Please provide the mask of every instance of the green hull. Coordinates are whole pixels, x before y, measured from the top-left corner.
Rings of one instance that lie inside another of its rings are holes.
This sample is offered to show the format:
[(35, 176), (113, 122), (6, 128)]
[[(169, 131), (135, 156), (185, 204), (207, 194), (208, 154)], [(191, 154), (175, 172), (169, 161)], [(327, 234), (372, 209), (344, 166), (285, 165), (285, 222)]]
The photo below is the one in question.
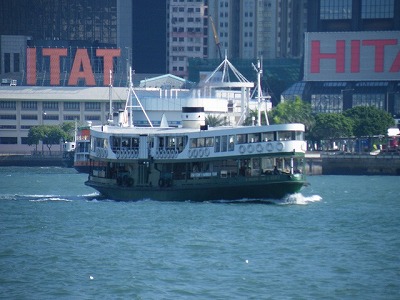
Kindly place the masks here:
[(302, 174), (290, 175), (277, 175), (261, 176), (254, 178), (240, 178), (242, 177), (219, 179), (214, 179), (206, 180), (202, 179), (189, 181), (190, 183), (183, 181), (174, 181), (173, 185), (168, 187), (148, 186), (141, 186), (128, 187), (120, 186), (112, 182), (98, 182), (90, 179), (85, 184), (96, 189), (106, 198), (121, 201), (134, 201), (148, 199), (162, 201), (197, 201), (232, 200), (255, 199), (259, 200), (268, 199), (281, 199), (287, 195), (299, 192), (305, 183), (305, 178)]

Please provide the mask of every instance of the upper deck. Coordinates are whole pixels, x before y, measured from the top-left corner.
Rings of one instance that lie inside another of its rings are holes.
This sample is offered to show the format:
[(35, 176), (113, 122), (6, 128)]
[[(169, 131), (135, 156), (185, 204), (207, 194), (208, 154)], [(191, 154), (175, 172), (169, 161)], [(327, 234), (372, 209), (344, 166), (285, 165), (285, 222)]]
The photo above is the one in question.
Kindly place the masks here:
[(279, 124), (266, 126), (227, 126), (211, 128), (204, 130), (189, 128), (125, 127), (107, 126), (92, 127), (91, 134), (92, 140), (90, 154), (93, 159), (106, 160), (128, 161), (134, 159), (176, 160), (231, 157), (238, 156), (279, 155), (304, 155), (306, 150), (306, 144), (304, 140), (304, 132), (305, 128), (303, 124)]

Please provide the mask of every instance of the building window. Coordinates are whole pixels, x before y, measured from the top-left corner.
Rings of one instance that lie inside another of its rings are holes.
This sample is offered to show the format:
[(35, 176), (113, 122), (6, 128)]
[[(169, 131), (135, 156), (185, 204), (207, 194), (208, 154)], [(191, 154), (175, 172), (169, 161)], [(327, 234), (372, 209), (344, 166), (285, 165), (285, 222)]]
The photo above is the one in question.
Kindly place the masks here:
[(64, 115), (64, 120), (67, 121), (76, 121), (74, 120), (78, 121), (80, 120), (80, 116), (78, 115)]
[(16, 120), (16, 115), (0, 115), (0, 120)]
[(400, 94), (396, 94), (398, 93), (394, 94), (394, 111), (393, 111), (394, 113), (397, 117), (398, 119), (400, 116)]
[(14, 70), (12, 71), (16, 72), (19, 72), (20, 70), (20, 54), (18, 53), (14, 53), (13, 57), (14, 61), (13, 60)]
[(16, 125), (0, 125), (0, 130), (11, 130), (16, 129)]
[(43, 110), (58, 110), (58, 102), (54, 101), (50, 101), (46, 102), (43, 102)]
[(16, 101), (0, 101), (0, 109), (5, 110), (16, 110)]
[(385, 109), (384, 105), (385, 101), (385, 94), (353, 94), (352, 99), (352, 107), (361, 106), (372, 106), (377, 108), (383, 110)]
[(21, 116), (21, 120), (38, 120), (38, 116), (36, 115), (30, 115), (22, 114)]
[(27, 144), (25, 145), (29, 144), (29, 142), (28, 137), (21, 137), (21, 144), (25, 144), (23, 145)]
[(100, 102), (85, 102), (85, 110), (88, 111), (100, 111)]
[(361, 14), (363, 19), (372, 19), (389, 18), (393, 18), (394, 16), (394, 0), (363, 0), (361, 6)]
[(86, 115), (85, 117), (85, 121), (99, 121), (101, 120), (100, 116), (96, 115)]
[(0, 137), (0, 144), (17, 144), (17, 137)]
[(333, 20), (338, 19), (351, 19), (352, 13), (352, 0), (321, 0), (320, 5), (320, 19), (324, 20), (333, 19)]
[(21, 125), (20, 128), (22, 130), (30, 130), (30, 128), (34, 127), (31, 125)]
[(315, 113), (341, 113), (343, 110), (343, 100), (341, 95), (339, 94), (317, 94), (311, 96), (311, 103), (312, 111)]
[(79, 111), (80, 109), (80, 103), (78, 102), (64, 102), (64, 110), (69, 111)]
[(59, 120), (59, 116), (58, 115), (54, 115), (44, 114), (43, 117), (44, 120)]
[(11, 71), (11, 57), (10, 53), (4, 53), (4, 73), (10, 73)]
[(33, 101), (24, 101), (22, 102), (21, 103), (21, 108), (24, 110), (37, 110), (37, 102)]

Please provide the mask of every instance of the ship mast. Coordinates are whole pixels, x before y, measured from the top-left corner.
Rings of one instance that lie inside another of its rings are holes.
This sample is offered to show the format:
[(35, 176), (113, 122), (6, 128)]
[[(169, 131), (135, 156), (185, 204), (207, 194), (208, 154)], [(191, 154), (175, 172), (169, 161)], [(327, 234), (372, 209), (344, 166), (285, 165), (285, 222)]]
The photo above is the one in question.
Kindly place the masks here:
[[(263, 72), (260, 60), (258, 58), (256, 67), (253, 63), (252, 65), (254, 69), (257, 73), (257, 98), (258, 102), (257, 123), (258, 126), (261, 126), (261, 105), (263, 100), (264, 102), (265, 98), (262, 94), (261, 83), (261, 77)], [(266, 103), (264, 103), (264, 112), (266, 120), (266, 124), (269, 125), (269, 120), (268, 120)]]
[[(146, 112), (142, 104), (134, 90), (133, 86), (132, 77), (132, 69), (130, 66), (129, 73), (129, 88), (126, 103), (125, 109), (125, 113), (128, 113), (128, 126), (130, 127), (134, 127), (133, 122), (133, 108), (141, 108), (141, 109), (145, 116), (151, 128), (153, 125)], [(138, 105), (134, 105), (133, 100), (133, 96), (135, 97), (137, 104)]]
[(113, 71), (109, 70), (110, 81), (109, 86), (109, 113), (108, 122), (110, 125), (113, 121), (113, 116), (112, 99), (112, 91), (113, 87), (112, 82), (112, 72)]

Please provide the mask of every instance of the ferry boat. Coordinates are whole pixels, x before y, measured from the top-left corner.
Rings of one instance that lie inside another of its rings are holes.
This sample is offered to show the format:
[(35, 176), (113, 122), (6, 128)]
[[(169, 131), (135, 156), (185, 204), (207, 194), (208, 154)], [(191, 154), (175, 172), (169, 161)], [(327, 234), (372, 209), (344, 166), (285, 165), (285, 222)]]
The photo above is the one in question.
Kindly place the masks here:
[(306, 145), (304, 138), (304, 124), (286, 124), (284, 125), (220, 127), (212, 128), (203, 127), (195, 128), (120, 128), (111, 126), (91, 127), (91, 160), (107, 163), (104, 167), (94, 167), (85, 184), (94, 188), (107, 198), (117, 200), (138, 200), (145, 199), (175, 201), (200, 201), (256, 199), (282, 199), (285, 195), (298, 192), (305, 183), (304, 160)]
[[(181, 127), (168, 127), (167, 120), (161, 120), (161, 127), (153, 127), (138, 99), (139, 105), (143, 110), (149, 123), (149, 127), (133, 127), (133, 95), (127, 97), (127, 103), (124, 111), (119, 112), (118, 121), (107, 125), (90, 127), (90, 146), (89, 153), (92, 166), (86, 185), (95, 189), (108, 199), (127, 201), (147, 199), (165, 201), (263, 200), (279, 199), (299, 191), (306, 183), (304, 172), (306, 145), (304, 138), (305, 128), (304, 124), (289, 124), (261, 125), (260, 110), (258, 116), (257, 124), (250, 126), (237, 125), (214, 127), (210, 127), (205, 124), (204, 107), (197, 106), (195, 101), (192, 106), (182, 107)], [(260, 88), (260, 72), (258, 72), (258, 100), (260, 104), (262, 98)]]

